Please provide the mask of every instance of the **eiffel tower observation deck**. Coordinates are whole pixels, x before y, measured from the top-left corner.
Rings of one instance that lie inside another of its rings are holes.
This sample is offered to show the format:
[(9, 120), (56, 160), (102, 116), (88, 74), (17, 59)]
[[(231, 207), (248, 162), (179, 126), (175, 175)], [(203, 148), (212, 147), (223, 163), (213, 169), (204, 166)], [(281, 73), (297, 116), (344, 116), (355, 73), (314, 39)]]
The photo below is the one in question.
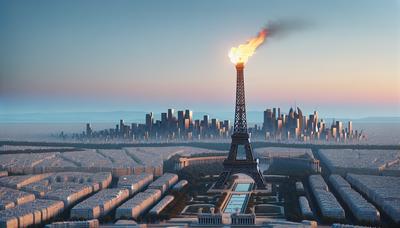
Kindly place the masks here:
[(236, 66), (237, 73), (236, 96), (234, 131), (232, 135), (232, 140), (228, 157), (223, 161), (224, 170), (220, 175), (214, 186), (214, 189), (225, 189), (231, 176), (241, 173), (250, 176), (255, 182), (256, 189), (266, 189), (266, 185), (256, 159), (254, 157), (252, 148), (247, 130), (246, 108), (245, 101), (244, 74), (244, 64), (239, 62)]

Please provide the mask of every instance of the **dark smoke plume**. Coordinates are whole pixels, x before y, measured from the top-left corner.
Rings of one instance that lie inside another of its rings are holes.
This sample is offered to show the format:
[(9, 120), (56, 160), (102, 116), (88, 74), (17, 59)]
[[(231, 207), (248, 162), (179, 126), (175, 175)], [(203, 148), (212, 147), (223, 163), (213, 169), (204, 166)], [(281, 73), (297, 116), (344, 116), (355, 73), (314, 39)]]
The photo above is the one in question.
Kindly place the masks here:
[(276, 20), (270, 21), (266, 24), (264, 28), (267, 32), (267, 37), (271, 37), (280, 38), (284, 37), (290, 34), (290, 33), (304, 30), (308, 29), (312, 27), (312, 23), (308, 21), (301, 19), (283, 19), (279, 20)]

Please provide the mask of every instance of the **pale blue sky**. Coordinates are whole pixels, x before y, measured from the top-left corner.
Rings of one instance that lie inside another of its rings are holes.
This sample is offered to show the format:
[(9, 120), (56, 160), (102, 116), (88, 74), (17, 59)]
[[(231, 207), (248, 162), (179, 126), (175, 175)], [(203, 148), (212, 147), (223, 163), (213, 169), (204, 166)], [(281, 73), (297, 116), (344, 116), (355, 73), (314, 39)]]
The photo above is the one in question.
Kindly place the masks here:
[(316, 108), (325, 116), (355, 117), (360, 116), (400, 116), (400, 46), (399, 42), (400, 22), (400, 1), (390, 0), (349, 0), (325, 1), (321, 0), (231, 1), (46, 1), (0, 1), (0, 113), (133, 110), (142, 111), (159, 111), (168, 107), (187, 108), (199, 111), (233, 111), (234, 99), (234, 68), (227, 56), (229, 49), (242, 43), (256, 34), (259, 29), (269, 21), (295, 21), (303, 23), (304, 28), (291, 31), (284, 36), (267, 38), (266, 42), (249, 61), (245, 68), (248, 110), (260, 110), (274, 106), (288, 107), (297, 103), (308, 113)]

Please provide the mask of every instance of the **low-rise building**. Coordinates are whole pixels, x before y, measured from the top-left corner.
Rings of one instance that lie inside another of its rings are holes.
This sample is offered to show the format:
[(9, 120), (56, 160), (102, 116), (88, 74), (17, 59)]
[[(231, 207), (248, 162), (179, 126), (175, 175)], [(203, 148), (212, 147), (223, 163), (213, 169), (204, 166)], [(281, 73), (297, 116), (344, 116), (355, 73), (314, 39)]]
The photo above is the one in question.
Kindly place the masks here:
[(34, 200), (36, 201), (29, 202), (15, 207), (10, 209), (0, 211), (0, 227), (25, 227), (33, 225), (38, 225), (56, 216), (61, 213), (64, 209), (64, 203), (61, 201), (47, 200), (39, 199)]
[(221, 213), (214, 213), (215, 208), (210, 208), (211, 212), (212, 213), (204, 213), (200, 210), (198, 214), (197, 215), (198, 219), (198, 223), (202, 225), (219, 225), (223, 224), (223, 218)]
[(99, 221), (96, 219), (91, 219), (93, 220), (79, 221), (70, 221), (56, 222), (46, 225), (46, 228), (79, 228), (98, 228), (99, 226)]
[(176, 183), (178, 182), (178, 175), (170, 173), (165, 173), (160, 177), (158, 178), (148, 186), (148, 189), (156, 189), (160, 190), (163, 195), (170, 187), (171, 187)]
[(17, 190), (5, 187), (0, 187), (0, 210), (8, 209), (17, 206), (15, 205), (20, 205), (35, 200), (35, 195), (33, 194)]
[(84, 219), (93, 219), (98, 218), (107, 214), (112, 210), (117, 207), (120, 203), (129, 197), (129, 189), (104, 189), (73, 207), (71, 210), (70, 215), (71, 218)]
[(127, 201), (119, 207), (117, 208), (116, 213), (116, 219), (127, 219), (131, 218), (136, 219), (142, 214), (148, 210), (159, 198), (157, 198), (161, 196), (161, 191), (159, 190), (154, 189), (150, 191), (149, 192), (149, 188), (146, 192), (141, 192), (137, 194), (131, 199)]
[(234, 225), (253, 225), (255, 224), (256, 216), (254, 213), (247, 214), (239, 213), (235, 213), (231, 214), (231, 224)]
[(311, 189), (324, 219), (332, 221), (341, 221), (345, 219), (345, 212), (333, 194), (329, 192), (328, 187), (326, 183), (323, 179), (321, 175), (312, 175), (309, 177), (309, 181)]
[(174, 200), (174, 196), (170, 195), (167, 195), (153, 207), (150, 211), (151, 214), (155, 214), (156, 215), (160, 214), (162, 210), (163, 210)]
[(120, 188), (125, 188), (129, 190), (130, 195), (132, 195), (138, 192), (148, 185), (149, 183), (153, 181), (153, 174), (149, 174), (144, 173), (140, 174), (128, 175), (121, 176), (119, 177), (117, 186)]

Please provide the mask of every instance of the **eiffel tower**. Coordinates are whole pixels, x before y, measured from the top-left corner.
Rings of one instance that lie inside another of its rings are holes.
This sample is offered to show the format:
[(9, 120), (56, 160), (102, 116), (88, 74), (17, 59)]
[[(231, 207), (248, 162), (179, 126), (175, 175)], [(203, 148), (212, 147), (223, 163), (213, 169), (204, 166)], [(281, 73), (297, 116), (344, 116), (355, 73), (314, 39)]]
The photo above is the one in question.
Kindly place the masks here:
[(255, 181), (255, 185), (257, 189), (267, 189), (261, 172), (259, 169), (258, 162), (254, 158), (252, 147), (249, 140), (249, 135), (247, 131), (246, 109), (245, 104), (244, 72), (243, 74), (244, 66), (243, 62), (236, 65), (237, 74), (236, 97), (234, 132), (231, 137), (232, 139), (231, 145), (228, 157), (223, 161), (224, 171), (220, 175), (214, 186), (214, 189), (224, 189), (230, 177), (236, 174), (240, 173), (248, 175)]

